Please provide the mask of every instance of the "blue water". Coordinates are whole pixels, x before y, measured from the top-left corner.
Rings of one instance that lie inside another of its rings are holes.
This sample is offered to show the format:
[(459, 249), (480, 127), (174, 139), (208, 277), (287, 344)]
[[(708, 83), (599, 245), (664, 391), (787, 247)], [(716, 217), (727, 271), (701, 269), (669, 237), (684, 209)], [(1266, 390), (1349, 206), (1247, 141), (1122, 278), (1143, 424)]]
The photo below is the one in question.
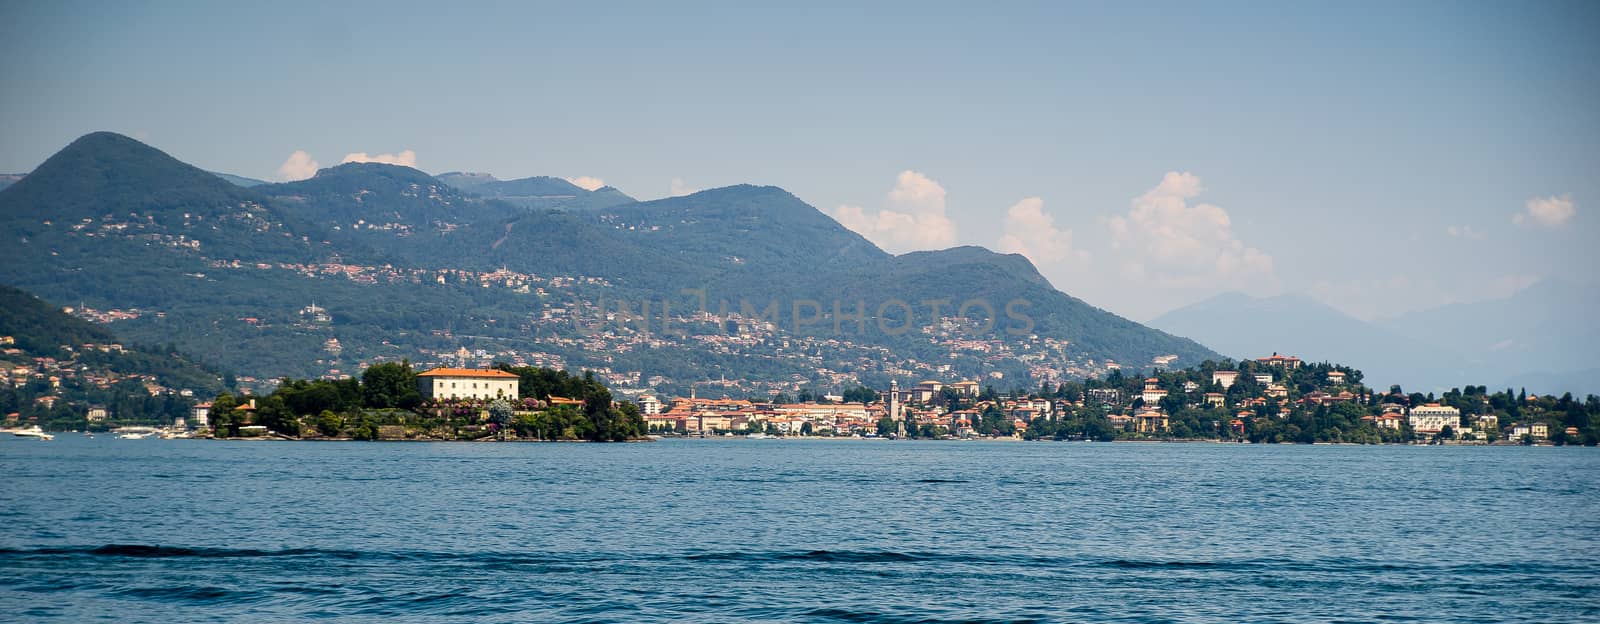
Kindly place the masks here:
[(52, 442), (0, 438), (0, 619), (137, 622), (342, 620), (632, 622), (844, 622), (1289, 621), (1575, 622), (1600, 620), (1600, 454), (1592, 449), (718, 440), (640, 444), (310, 443), (127, 440), (62, 435)]

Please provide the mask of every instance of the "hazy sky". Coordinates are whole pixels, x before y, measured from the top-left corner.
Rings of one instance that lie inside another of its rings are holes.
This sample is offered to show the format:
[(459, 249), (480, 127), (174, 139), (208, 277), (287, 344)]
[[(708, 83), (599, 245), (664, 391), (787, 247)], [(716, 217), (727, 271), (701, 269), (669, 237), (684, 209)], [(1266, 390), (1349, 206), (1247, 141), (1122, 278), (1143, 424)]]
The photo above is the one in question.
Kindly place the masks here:
[(695, 3), (506, 5), (253, 3), (233, 9), (210, 3), (18, 3), (0, 0), (0, 171), (25, 172), (79, 135), (100, 129), (127, 133), (204, 168), (267, 179), (302, 176), (356, 154), (397, 159), (429, 172), (483, 170), (504, 178), (538, 175), (596, 178), (643, 199), (744, 182), (782, 186), (894, 252), (969, 244), (1026, 253), (1058, 288), (1139, 321), (1227, 289), (1263, 294), (1302, 290), (1363, 318), (1503, 295), (1543, 277), (1594, 284), (1600, 194), (1600, 2), (1313, 3), (1048, 4), (804, 4), (788, 9)]

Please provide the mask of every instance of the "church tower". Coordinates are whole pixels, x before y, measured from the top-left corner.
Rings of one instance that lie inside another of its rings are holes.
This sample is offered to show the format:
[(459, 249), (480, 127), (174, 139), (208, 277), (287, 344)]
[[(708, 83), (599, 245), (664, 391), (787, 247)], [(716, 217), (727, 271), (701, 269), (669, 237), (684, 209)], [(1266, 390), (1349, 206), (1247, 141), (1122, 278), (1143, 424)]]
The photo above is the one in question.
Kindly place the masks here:
[(897, 421), (902, 420), (899, 390), (897, 380), (892, 379), (886, 402), (886, 407), (888, 415), (892, 420)]

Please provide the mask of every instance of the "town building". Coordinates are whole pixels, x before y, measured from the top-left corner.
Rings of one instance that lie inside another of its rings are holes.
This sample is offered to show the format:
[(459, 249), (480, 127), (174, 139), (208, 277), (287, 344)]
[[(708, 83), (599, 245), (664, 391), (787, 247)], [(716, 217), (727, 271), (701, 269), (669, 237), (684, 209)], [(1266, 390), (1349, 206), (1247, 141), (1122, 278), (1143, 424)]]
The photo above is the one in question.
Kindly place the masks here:
[(1460, 410), (1454, 407), (1440, 405), (1436, 403), (1430, 403), (1425, 405), (1412, 408), (1408, 418), (1410, 426), (1418, 437), (1431, 437), (1440, 433), (1444, 427), (1449, 426), (1454, 430), (1460, 428)]
[(191, 418), (196, 428), (205, 428), (209, 426), (209, 414), (212, 407), (212, 403), (206, 402), (197, 404), (192, 407), (190, 412)]
[(1086, 394), (1088, 402), (1093, 405), (1110, 406), (1117, 405), (1120, 401), (1120, 390), (1113, 388), (1096, 388), (1087, 390)]
[(1268, 366), (1272, 366), (1290, 370), (1298, 368), (1302, 361), (1299, 358), (1290, 356), (1282, 356), (1274, 352), (1270, 357), (1257, 358), (1257, 362)]
[(1148, 433), (1152, 434), (1166, 432), (1169, 426), (1169, 416), (1161, 409), (1141, 409), (1134, 414), (1133, 421), (1134, 430), (1139, 433)]
[(965, 380), (950, 385), (960, 396), (973, 398), (978, 397), (981, 391), (978, 382), (970, 380)]
[(520, 377), (506, 371), (487, 369), (436, 368), (417, 375), (418, 389), (423, 398), (428, 400), (518, 398)]
[(1238, 377), (1240, 373), (1236, 371), (1224, 371), (1220, 370), (1212, 372), (1212, 383), (1218, 384), (1225, 390), (1231, 387)]
[(943, 388), (943, 384), (937, 381), (921, 381), (912, 388), (912, 402), (925, 403), (931, 402), (934, 397), (938, 396)]
[(661, 412), (662, 403), (652, 395), (644, 395), (639, 398), (638, 404), (640, 408), (642, 415), (649, 416), (659, 415)]
[(88, 422), (98, 422), (105, 421), (108, 415), (106, 408), (99, 406), (93, 406), (87, 409), (86, 418)]

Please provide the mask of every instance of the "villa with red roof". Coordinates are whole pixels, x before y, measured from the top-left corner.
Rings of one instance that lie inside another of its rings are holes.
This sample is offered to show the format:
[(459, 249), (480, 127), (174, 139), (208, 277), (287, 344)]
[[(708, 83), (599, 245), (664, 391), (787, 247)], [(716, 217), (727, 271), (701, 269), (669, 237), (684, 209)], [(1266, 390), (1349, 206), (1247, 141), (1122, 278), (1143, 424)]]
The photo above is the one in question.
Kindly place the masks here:
[(499, 398), (516, 399), (519, 395), (520, 376), (505, 371), (489, 369), (436, 368), (417, 375), (418, 392), (427, 400), (460, 399), (490, 399)]

